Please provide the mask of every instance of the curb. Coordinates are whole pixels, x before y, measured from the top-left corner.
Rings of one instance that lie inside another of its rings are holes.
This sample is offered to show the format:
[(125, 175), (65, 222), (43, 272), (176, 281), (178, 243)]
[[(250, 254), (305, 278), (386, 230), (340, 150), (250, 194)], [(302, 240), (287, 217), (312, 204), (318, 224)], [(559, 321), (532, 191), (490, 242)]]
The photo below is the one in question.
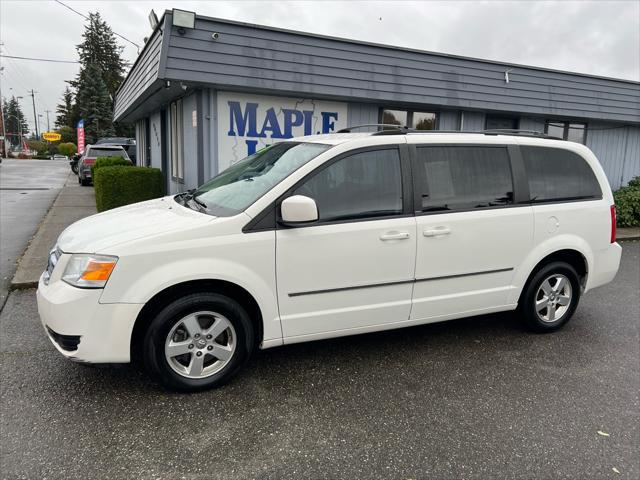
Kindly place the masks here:
[(8, 291), (11, 292), (19, 290), (24, 290), (33, 289), (38, 287), (38, 282), (26, 282), (14, 283), (12, 282), (9, 286), (9, 287)]

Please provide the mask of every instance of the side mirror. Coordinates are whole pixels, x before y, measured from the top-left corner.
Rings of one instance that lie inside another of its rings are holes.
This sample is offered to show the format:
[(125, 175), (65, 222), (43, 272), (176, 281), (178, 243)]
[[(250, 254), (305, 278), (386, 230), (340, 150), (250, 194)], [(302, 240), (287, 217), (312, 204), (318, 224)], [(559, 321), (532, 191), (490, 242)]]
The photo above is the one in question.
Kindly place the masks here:
[(316, 203), (312, 198), (301, 195), (295, 195), (285, 199), (281, 204), (281, 216), (283, 224), (291, 226), (313, 222), (318, 220), (318, 212)]

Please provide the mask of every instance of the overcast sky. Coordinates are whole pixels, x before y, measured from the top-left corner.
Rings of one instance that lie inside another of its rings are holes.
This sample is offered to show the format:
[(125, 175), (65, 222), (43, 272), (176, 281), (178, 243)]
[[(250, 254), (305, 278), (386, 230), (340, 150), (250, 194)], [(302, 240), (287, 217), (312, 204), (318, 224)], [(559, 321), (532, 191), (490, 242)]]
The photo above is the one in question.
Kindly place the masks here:
[[(140, 45), (150, 32), (147, 16), (152, 8), (161, 16), (162, 11), (175, 7), (210, 16), (406, 47), (640, 81), (640, 0), (606, 1), (416, 1), (412, 2), (324, 1), (219, 1), (83, 1), (61, 0), (82, 13), (99, 11), (114, 31)], [(80, 42), (85, 20), (53, 0), (0, 0), (0, 37), (2, 54), (8, 55), (71, 60), (77, 60), (75, 45)], [(53, 129), (55, 110), (65, 86), (65, 80), (75, 78), (78, 64), (59, 64), (2, 58), (2, 96), (24, 96), (21, 102), (32, 129), (34, 115), (28, 90), (34, 89), (37, 113), (42, 114), (41, 129), (46, 128), (46, 110), (50, 110), (50, 122)], [(136, 47), (120, 39), (126, 60), (133, 63), (137, 55)]]

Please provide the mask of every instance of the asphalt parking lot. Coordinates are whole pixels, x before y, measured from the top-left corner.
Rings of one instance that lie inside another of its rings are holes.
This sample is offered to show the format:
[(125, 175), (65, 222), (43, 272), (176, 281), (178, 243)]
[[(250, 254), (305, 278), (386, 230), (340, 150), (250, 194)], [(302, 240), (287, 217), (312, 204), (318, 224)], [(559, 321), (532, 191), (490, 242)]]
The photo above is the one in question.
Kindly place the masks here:
[(510, 315), (495, 315), (355, 337), (290, 346), (259, 352), (245, 371), (232, 384), (215, 391), (189, 395), (166, 393), (129, 366), (87, 367), (66, 361), (53, 349), (39, 325), (33, 290), (12, 292), (0, 316), (2, 478), (220, 478), (388, 478), (407, 479), (430, 478), (640, 478), (640, 427), (639, 402), (640, 242), (624, 243), (622, 268), (614, 283), (586, 294), (572, 322), (560, 333), (536, 336), (522, 331)]

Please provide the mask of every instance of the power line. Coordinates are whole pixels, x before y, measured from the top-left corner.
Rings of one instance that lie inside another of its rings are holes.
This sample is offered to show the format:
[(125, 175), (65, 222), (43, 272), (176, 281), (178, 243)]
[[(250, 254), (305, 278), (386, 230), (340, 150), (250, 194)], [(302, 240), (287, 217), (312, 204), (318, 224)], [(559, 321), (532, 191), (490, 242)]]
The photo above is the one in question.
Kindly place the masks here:
[[(66, 8), (71, 11), (87, 20), (90, 20), (90, 18), (84, 14), (76, 10), (59, 0), (53, 0), (57, 3), (58, 3)], [(112, 30), (113, 34), (117, 36), (130, 43), (135, 46), (138, 50), (138, 54), (140, 51), (140, 47), (139, 45), (120, 34)]]
[(28, 57), (8, 55), (0, 54), (0, 57), (7, 58), (23, 60), (39, 61), (48, 62), (61, 63), (76, 64), (80, 63), (79, 61), (69, 60), (48, 59), (44, 58)]

